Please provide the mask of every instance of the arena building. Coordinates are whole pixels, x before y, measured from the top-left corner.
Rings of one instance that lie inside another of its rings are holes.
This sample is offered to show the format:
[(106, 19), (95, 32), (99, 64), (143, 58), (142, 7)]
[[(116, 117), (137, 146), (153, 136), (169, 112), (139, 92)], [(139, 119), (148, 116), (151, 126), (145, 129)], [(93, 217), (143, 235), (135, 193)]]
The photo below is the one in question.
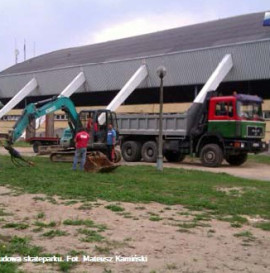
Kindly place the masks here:
[[(263, 112), (267, 122), (267, 141), (270, 138), (270, 27), (263, 26), (264, 13), (255, 13), (177, 28), (139, 36), (96, 44), (59, 50), (30, 59), (8, 68), (0, 73), (0, 100), (6, 105), (17, 93), (33, 79), (38, 83), (32, 91), (17, 104), (15, 108), (11, 110), (1, 117), (0, 126), (3, 133), (7, 132), (21, 114), (21, 110), (29, 103), (45, 99), (59, 94), (82, 72), (84, 76), (83, 84), (70, 97), (79, 109), (84, 108), (98, 108), (107, 106), (119, 91), (138, 69), (143, 66), (147, 69), (147, 74), (134, 91), (117, 110), (117, 112), (157, 112), (159, 99), (159, 79), (156, 74), (156, 70), (159, 65), (164, 65), (168, 71), (164, 81), (164, 111), (169, 112), (184, 112), (225, 55), (230, 54), (233, 61), (233, 67), (218, 88), (219, 94), (227, 95), (235, 92), (249, 94), (255, 94), (264, 98)], [(55, 128), (66, 128), (66, 116), (58, 111), (55, 115)], [(45, 130), (41, 128), (40, 133)]]

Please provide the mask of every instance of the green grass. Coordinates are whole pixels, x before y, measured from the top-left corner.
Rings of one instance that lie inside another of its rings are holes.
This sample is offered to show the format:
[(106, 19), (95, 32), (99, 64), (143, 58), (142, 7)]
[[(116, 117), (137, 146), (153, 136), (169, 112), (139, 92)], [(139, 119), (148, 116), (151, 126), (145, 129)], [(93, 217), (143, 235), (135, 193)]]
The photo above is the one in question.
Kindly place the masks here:
[[(21, 255), (19, 256), (36, 256), (40, 255), (42, 249), (41, 248), (36, 246), (32, 246), (29, 242), (29, 238), (24, 237), (20, 237), (14, 236), (15, 237), (3, 236), (1, 234), (0, 239), (0, 255), (1, 257), (8, 256), (8, 257)], [(17, 268), (18, 264), (16, 263), (8, 262), (6, 263), (1, 263), (0, 266), (0, 273), (22, 273), (22, 271)]]
[[(94, 201), (101, 199), (113, 202), (138, 202), (145, 203), (154, 201), (167, 205), (181, 204), (192, 210), (207, 210), (211, 212), (210, 214), (226, 216), (229, 215), (258, 215), (263, 218), (270, 219), (270, 183), (266, 181), (247, 180), (247, 179), (234, 177), (226, 174), (218, 174), (206, 172), (167, 168), (161, 173), (151, 166), (123, 166), (117, 169), (112, 173), (102, 173), (92, 174), (81, 172), (71, 172), (71, 164), (61, 163), (52, 163), (46, 158), (41, 158), (35, 157), (31, 159), (36, 163), (35, 167), (16, 168), (12, 164), (8, 156), (0, 156), (1, 165), (4, 172), (0, 172), (0, 185), (8, 184), (22, 189), (23, 191), (31, 193), (42, 193), (50, 196), (57, 195), (64, 198), (77, 199), (88, 201)], [(241, 196), (231, 196), (223, 192), (218, 190), (218, 188), (232, 188), (235, 187), (241, 187)]]
[(54, 221), (52, 221), (48, 223), (40, 222), (41, 221), (36, 221), (34, 224), (34, 225), (39, 227), (46, 228), (55, 227), (56, 226), (56, 222)]
[(29, 225), (24, 223), (20, 223), (10, 222), (12, 223), (8, 223), (2, 226), (2, 228), (13, 228), (17, 230), (23, 230), (28, 228), (29, 226)]
[(242, 238), (244, 242), (250, 242), (255, 240), (257, 238), (249, 231), (245, 231), (241, 232), (234, 234), (235, 237)]
[(94, 251), (98, 253), (99, 254), (110, 254), (111, 250), (112, 250), (111, 248), (106, 246), (104, 247), (95, 245)]
[(61, 272), (72, 272), (70, 271), (75, 265), (75, 263), (69, 261), (66, 261), (58, 263), (59, 268)]
[(250, 162), (261, 163), (266, 164), (270, 164), (270, 156), (266, 155), (249, 155), (248, 157), (248, 161)]
[(84, 229), (79, 229), (78, 232), (80, 234), (86, 235), (80, 239), (83, 242), (100, 242), (106, 238), (104, 237), (98, 233), (98, 232), (94, 230)]
[(95, 223), (91, 220), (90, 220), (74, 219), (76, 220), (71, 219), (67, 219), (63, 221), (63, 224), (66, 225), (76, 225), (74, 226), (82, 225), (91, 226), (91, 228), (94, 224)]
[(74, 219), (76, 220), (71, 219), (67, 219), (63, 221), (64, 226), (65, 225), (71, 225), (78, 226), (83, 225), (87, 227), (97, 228), (99, 232), (104, 231), (108, 228), (107, 227), (105, 224), (97, 224), (93, 221), (89, 219), (84, 220), (80, 219)]
[(193, 221), (210, 221), (212, 219), (211, 215), (210, 215), (207, 213), (204, 213), (200, 214), (195, 214), (193, 215), (194, 217)]
[(164, 218), (162, 218), (158, 216), (152, 215), (154, 216), (150, 216), (149, 219), (151, 221), (160, 221)]
[(261, 229), (266, 231), (270, 231), (270, 222), (260, 222), (262, 223), (258, 223), (253, 226), (260, 228), (261, 228)]
[(196, 222), (184, 222), (177, 225), (178, 226), (181, 228), (186, 229), (191, 229), (196, 227), (200, 225)]
[(41, 219), (45, 217), (45, 213), (43, 212), (41, 212), (37, 214), (37, 219)]
[[(9, 257), (24, 257), (29, 256), (33, 257), (38, 256), (42, 257), (49, 256), (60, 256), (59, 254), (49, 253), (44, 253), (41, 247), (35, 246), (30, 243), (30, 238), (26, 237), (21, 237), (15, 236), (13, 237), (0, 235), (0, 257), (8, 256)], [(22, 273), (26, 272), (18, 269), (18, 265), (21, 263), (9, 262), (2, 262), (0, 265), (0, 273)], [(71, 272), (70, 270), (77, 264), (70, 262), (64, 261), (56, 264), (61, 272)], [(76, 256), (79, 252), (72, 252), (68, 254)]]
[(8, 216), (12, 214), (6, 212), (2, 209), (0, 209), (0, 216)]
[(126, 210), (122, 207), (114, 204), (110, 204), (112, 205), (108, 205), (104, 207), (112, 211), (116, 212), (120, 212)]
[(49, 231), (44, 233), (41, 235), (48, 238), (52, 238), (62, 236), (67, 236), (68, 234), (67, 232), (59, 230), (51, 230)]
[(15, 141), (14, 147), (30, 147), (33, 146), (29, 143), (24, 141), (17, 141), (16, 143)]
[(218, 217), (217, 217), (218, 219), (223, 221), (230, 222), (233, 228), (234, 227), (241, 227), (242, 224), (244, 224), (248, 223), (248, 220), (244, 217), (237, 215), (231, 215), (233, 216), (229, 216), (223, 217), (224, 216)]

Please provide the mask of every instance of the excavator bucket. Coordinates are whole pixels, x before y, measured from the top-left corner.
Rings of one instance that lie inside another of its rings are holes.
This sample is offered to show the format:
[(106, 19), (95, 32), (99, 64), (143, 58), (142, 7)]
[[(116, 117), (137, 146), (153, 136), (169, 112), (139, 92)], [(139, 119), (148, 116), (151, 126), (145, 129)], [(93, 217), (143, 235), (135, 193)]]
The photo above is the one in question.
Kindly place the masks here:
[(85, 171), (88, 172), (110, 172), (120, 166), (116, 164), (115, 164), (108, 159), (103, 153), (99, 152), (91, 152), (91, 153), (87, 155), (86, 162), (84, 168)]
[(10, 154), (12, 163), (17, 167), (28, 166), (34, 166), (35, 164), (33, 162), (26, 159), (22, 157), (20, 153), (10, 145), (6, 143), (7, 144), (3, 144), (1, 140), (0, 143), (9, 153)]

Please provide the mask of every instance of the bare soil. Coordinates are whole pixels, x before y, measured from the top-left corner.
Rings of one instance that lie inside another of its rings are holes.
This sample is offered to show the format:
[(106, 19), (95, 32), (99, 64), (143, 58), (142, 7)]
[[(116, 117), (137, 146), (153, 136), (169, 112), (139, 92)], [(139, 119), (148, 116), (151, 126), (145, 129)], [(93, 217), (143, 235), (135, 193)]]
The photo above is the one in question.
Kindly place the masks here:
[[(102, 273), (106, 272), (145, 273), (184, 272), (188, 273), (235, 272), (265, 273), (270, 271), (270, 239), (269, 232), (252, 227), (254, 219), (250, 219), (250, 223), (238, 228), (231, 227), (230, 223), (211, 219), (207, 221), (200, 221), (198, 226), (191, 228), (184, 228), (179, 226), (180, 223), (189, 223), (198, 212), (190, 211), (179, 205), (169, 206), (156, 203), (143, 204), (123, 203), (110, 203), (102, 200), (84, 203), (78, 201), (62, 200), (56, 196), (52, 199), (48, 199), (45, 195), (29, 194), (20, 194), (13, 190), (6, 187), (0, 187), (0, 198), (1, 208), (11, 215), (2, 217), (0, 231), (3, 236), (27, 236), (31, 238), (31, 244), (43, 247), (45, 253), (59, 253), (65, 256), (71, 251), (79, 251), (80, 260), (82, 255), (114, 257), (119, 254), (126, 257), (137, 255), (147, 256), (148, 261), (144, 263), (135, 262), (99, 263), (86, 262), (75, 263), (70, 272), (83, 273), (81, 272)], [(107, 229), (99, 233), (105, 238), (100, 242), (82, 242), (83, 235), (78, 232), (78, 228), (87, 228), (83, 226), (66, 225), (62, 222), (68, 219), (92, 220), (97, 224), (106, 224)], [(50, 263), (45, 264), (24, 263), (19, 267), (27, 272), (59, 272), (59, 267)], [(36, 221), (47, 223), (55, 220), (56, 226), (38, 231), (34, 231)], [(57, 230), (66, 231), (68, 235), (50, 238), (41, 235), (50, 230)], [(13, 228), (2, 228), (6, 223), (26, 223), (30, 226), (23, 230), (17, 230)], [(109, 204), (115, 204), (125, 209), (123, 212), (114, 212), (104, 207)], [(250, 231), (253, 237), (237, 237), (233, 235), (244, 231)], [(42, 220), (38, 218), (41, 213), (45, 214)]]

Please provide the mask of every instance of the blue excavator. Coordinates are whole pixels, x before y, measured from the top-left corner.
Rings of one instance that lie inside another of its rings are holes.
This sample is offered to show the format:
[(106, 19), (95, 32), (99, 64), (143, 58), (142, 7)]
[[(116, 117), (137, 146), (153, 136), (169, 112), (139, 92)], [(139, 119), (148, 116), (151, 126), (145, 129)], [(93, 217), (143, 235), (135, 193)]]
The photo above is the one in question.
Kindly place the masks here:
[[(106, 158), (107, 150), (106, 135), (107, 137), (108, 124), (112, 124), (117, 134), (116, 141), (116, 146), (118, 143), (118, 135), (119, 137), (116, 114), (109, 110), (104, 109), (94, 110), (83, 110), (79, 113), (77, 113), (75, 106), (71, 99), (63, 96), (55, 97), (35, 103), (28, 104), (24, 110), (21, 116), (15, 124), (13, 128), (9, 133), (4, 147), (8, 150), (15, 165), (19, 165), (20, 159), (29, 165), (33, 164), (22, 158), (18, 151), (15, 150), (12, 146), (21, 136), (27, 127), (31, 129), (31, 124), (37, 119), (43, 116), (54, 112), (61, 109), (68, 116), (68, 123), (73, 140), (76, 133), (79, 129), (84, 128), (89, 132), (90, 138), (87, 149), (93, 163), (98, 171), (104, 170), (111, 165)], [(72, 162), (75, 150), (74, 143), (71, 143), (71, 147), (68, 149), (59, 149), (51, 154), (50, 159), (54, 162)], [(114, 153), (115, 163), (119, 162), (121, 158), (121, 153), (115, 149)], [(36, 130), (34, 124), (32, 130)]]

